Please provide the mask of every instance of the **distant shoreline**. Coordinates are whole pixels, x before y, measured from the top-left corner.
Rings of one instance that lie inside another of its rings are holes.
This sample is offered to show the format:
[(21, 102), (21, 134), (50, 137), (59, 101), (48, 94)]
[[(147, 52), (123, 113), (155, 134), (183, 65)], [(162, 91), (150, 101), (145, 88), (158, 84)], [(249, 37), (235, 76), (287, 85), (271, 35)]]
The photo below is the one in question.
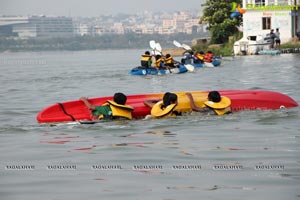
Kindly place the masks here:
[(0, 38), (0, 52), (7, 51), (43, 51), (68, 50), (73, 51), (84, 50), (117, 49), (131, 49), (136, 48), (147, 49), (152, 50), (149, 46), (149, 41), (154, 40), (160, 43), (163, 49), (164, 55), (167, 52), (173, 55), (181, 55), (184, 49), (175, 47), (173, 43), (174, 40), (190, 44), (193, 39), (196, 38), (201, 37), (201, 35), (178, 34), (170, 35), (164, 35), (152, 34), (147, 35), (133, 34), (129, 33), (122, 35), (114, 35), (108, 34), (100, 36), (79, 36), (67, 38), (32, 38), (24, 39), (4, 38)]
[(182, 56), (185, 50), (181, 48), (166, 48), (168, 49), (164, 49), (162, 52), (164, 55), (169, 54), (173, 56), (173, 57)]

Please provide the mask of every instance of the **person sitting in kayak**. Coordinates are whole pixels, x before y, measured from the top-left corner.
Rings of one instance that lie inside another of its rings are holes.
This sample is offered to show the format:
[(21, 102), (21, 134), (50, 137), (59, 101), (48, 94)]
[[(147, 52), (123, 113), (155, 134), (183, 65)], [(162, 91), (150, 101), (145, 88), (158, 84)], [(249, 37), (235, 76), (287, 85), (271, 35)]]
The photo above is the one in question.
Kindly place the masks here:
[(163, 97), (163, 100), (160, 99), (146, 100), (144, 102), (145, 105), (151, 108), (151, 116), (155, 118), (159, 118), (175, 116), (181, 115), (181, 113), (177, 111), (176, 112), (177, 100), (178, 96), (174, 93), (166, 92)]
[(169, 66), (167, 67), (174, 68), (179, 67), (178, 63), (179, 65), (179, 63), (173, 59), (173, 58), (170, 54), (166, 54), (164, 61), (164, 66)]
[(210, 51), (208, 51), (204, 56), (203, 60), (205, 61), (203, 62), (208, 62), (209, 63), (213, 61), (213, 57), (214, 57), (213, 53)]
[(161, 55), (156, 55), (155, 57), (154, 66), (158, 69), (165, 69), (164, 65), (164, 61)]
[(205, 101), (203, 107), (200, 107), (200, 108), (196, 106), (192, 95), (191, 93), (186, 93), (186, 94), (190, 101), (190, 105), (193, 111), (199, 112), (203, 112), (210, 113), (218, 115), (222, 115), (231, 113), (231, 107), (230, 109), (231, 101), (229, 98), (220, 96), (219, 92), (217, 91), (210, 91), (208, 95), (208, 101)]
[(152, 56), (151, 56), (149, 51), (146, 51), (144, 55), (141, 56), (141, 66), (144, 67), (149, 68), (152, 64)]
[(181, 59), (181, 63), (184, 64), (191, 64), (192, 62), (191, 63), (193, 52), (189, 50), (185, 51), (183, 54), (183, 58)]
[(109, 100), (107, 100), (107, 102), (100, 106), (92, 105), (88, 100), (86, 97), (81, 97), (80, 100), (83, 101), (86, 106), (92, 113), (93, 119), (99, 119), (97, 120), (106, 119), (111, 119), (109, 120), (116, 119), (123, 119), (121, 118), (128, 119), (132, 119), (132, 113), (133, 109), (130, 105), (126, 105), (127, 97), (122, 93), (115, 93), (113, 99), (113, 101)]
[(197, 52), (199, 51), (195, 51), (193, 57), (193, 63), (197, 64), (198, 63), (204, 63), (204, 57), (205, 55), (203, 51)]

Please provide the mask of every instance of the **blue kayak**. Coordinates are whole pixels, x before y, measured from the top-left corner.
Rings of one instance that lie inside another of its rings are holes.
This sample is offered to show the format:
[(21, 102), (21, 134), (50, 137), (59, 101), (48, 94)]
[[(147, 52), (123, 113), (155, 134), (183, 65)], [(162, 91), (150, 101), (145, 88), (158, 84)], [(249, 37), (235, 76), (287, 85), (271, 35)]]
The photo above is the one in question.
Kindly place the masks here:
[(154, 67), (148, 67), (150, 68), (142, 67), (143, 66), (136, 67), (130, 70), (129, 74), (134, 75), (160, 75), (173, 74), (177, 74), (184, 73), (188, 71), (186, 67), (183, 65), (179, 65), (179, 67), (177, 68), (173, 68), (169, 70), (170, 69), (158, 69)]
[(214, 59), (212, 62), (208, 63), (209, 62), (199, 63), (193, 63), (192, 65), (197, 68), (206, 67), (216, 67), (220, 66), (221, 62), (221, 60), (219, 59)]

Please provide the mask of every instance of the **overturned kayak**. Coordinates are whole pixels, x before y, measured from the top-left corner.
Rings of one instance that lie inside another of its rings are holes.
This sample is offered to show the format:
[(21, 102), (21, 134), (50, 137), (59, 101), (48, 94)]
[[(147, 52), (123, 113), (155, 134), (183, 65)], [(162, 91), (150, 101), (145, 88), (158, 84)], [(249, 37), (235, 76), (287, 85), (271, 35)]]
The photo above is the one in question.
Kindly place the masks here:
[(178, 74), (187, 72), (189, 70), (183, 65), (179, 65), (179, 67), (178, 68), (166, 69), (158, 69), (154, 67), (149, 67), (149, 68), (138, 66), (140, 67), (136, 67), (129, 71), (129, 74), (134, 75), (159, 75), (174, 74)]
[[(243, 110), (251, 110), (260, 109), (262, 110), (297, 107), (299, 105), (291, 98), (284, 94), (272, 91), (254, 90), (219, 90), (221, 95), (230, 98), (232, 112)], [(40, 123), (56, 123), (77, 121), (84, 120), (91, 120), (91, 113), (80, 99), (56, 104), (47, 107), (38, 113), (37, 120)], [(127, 100), (126, 104), (131, 105), (134, 109), (132, 114), (134, 118), (142, 118), (149, 114), (150, 114), (150, 108), (144, 105), (144, 101), (148, 99), (155, 99), (163, 97), (164, 93), (154, 93), (152, 94), (147, 94), (127, 95)], [(191, 111), (189, 100), (184, 92), (175, 92), (178, 97), (178, 104), (176, 110), (183, 112), (187, 112)], [(192, 91), (192, 92), (196, 105), (200, 107), (207, 99), (208, 91)], [(107, 97), (92, 98), (88, 100), (95, 105), (102, 105), (108, 100), (112, 100), (113, 96), (105, 96)]]

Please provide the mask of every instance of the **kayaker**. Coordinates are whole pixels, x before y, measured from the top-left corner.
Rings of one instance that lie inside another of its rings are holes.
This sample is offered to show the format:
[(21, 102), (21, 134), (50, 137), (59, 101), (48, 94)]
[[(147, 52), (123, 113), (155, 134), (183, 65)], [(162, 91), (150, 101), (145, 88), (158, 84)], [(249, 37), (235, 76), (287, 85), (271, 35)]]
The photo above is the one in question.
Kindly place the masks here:
[(181, 59), (181, 63), (184, 64), (190, 64), (193, 62), (191, 61), (192, 59), (193, 52), (190, 50), (185, 50), (187, 51), (183, 52), (183, 58)]
[(164, 61), (161, 55), (156, 55), (155, 57), (154, 66), (158, 69), (164, 69)]
[(115, 93), (113, 99), (113, 101), (109, 100), (107, 100), (107, 102), (100, 106), (92, 105), (88, 100), (86, 97), (81, 97), (80, 100), (83, 101), (86, 106), (92, 113), (92, 117), (94, 120), (99, 119), (97, 120), (106, 119), (110, 119), (108, 120), (117, 119), (132, 119), (132, 113), (133, 109), (130, 105), (126, 105), (127, 97), (122, 93)]
[(141, 66), (144, 67), (148, 68), (149, 67), (152, 65), (152, 56), (151, 56), (149, 51), (146, 51), (141, 57)]
[(176, 62), (170, 54), (166, 54), (164, 61), (164, 66), (169, 66), (167, 67), (173, 68), (178, 67), (178, 62)]
[(229, 98), (222, 96), (219, 95), (221, 94), (217, 91), (210, 91), (208, 95), (208, 101), (205, 101), (203, 107), (198, 108), (195, 104), (192, 94), (188, 92), (186, 94), (190, 101), (190, 105), (193, 111), (199, 112), (203, 112), (210, 113), (217, 115), (222, 115), (231, 113), (231, 107), (230, 109), (231, 101)]
[(213, 55), (212, 51), (208, 51), (204, 56), (203, 60), (205, 61), (203, 62), (208, 62), (208, 63), (212, 62), (213, 58), (214, 55)]
[(181, 113), (177, 111), (176, 112), (177, 100), (178, 96), (174, 93), (166, 92), (163, 97), (163, 100), (159, 99), (145, 100), (144, 103), (147, 106), (151, 108), (151, 116), (155, 118), (161, 118), (165, 117), (176, 116), (181, 115)]
[(198, 63), (203, 63), (204, 62), (204, 58), (205, 54), (203, 51), (197, 52), (199, 51), (195, 51), (193, 57), (193, 63), (197, 64)]

